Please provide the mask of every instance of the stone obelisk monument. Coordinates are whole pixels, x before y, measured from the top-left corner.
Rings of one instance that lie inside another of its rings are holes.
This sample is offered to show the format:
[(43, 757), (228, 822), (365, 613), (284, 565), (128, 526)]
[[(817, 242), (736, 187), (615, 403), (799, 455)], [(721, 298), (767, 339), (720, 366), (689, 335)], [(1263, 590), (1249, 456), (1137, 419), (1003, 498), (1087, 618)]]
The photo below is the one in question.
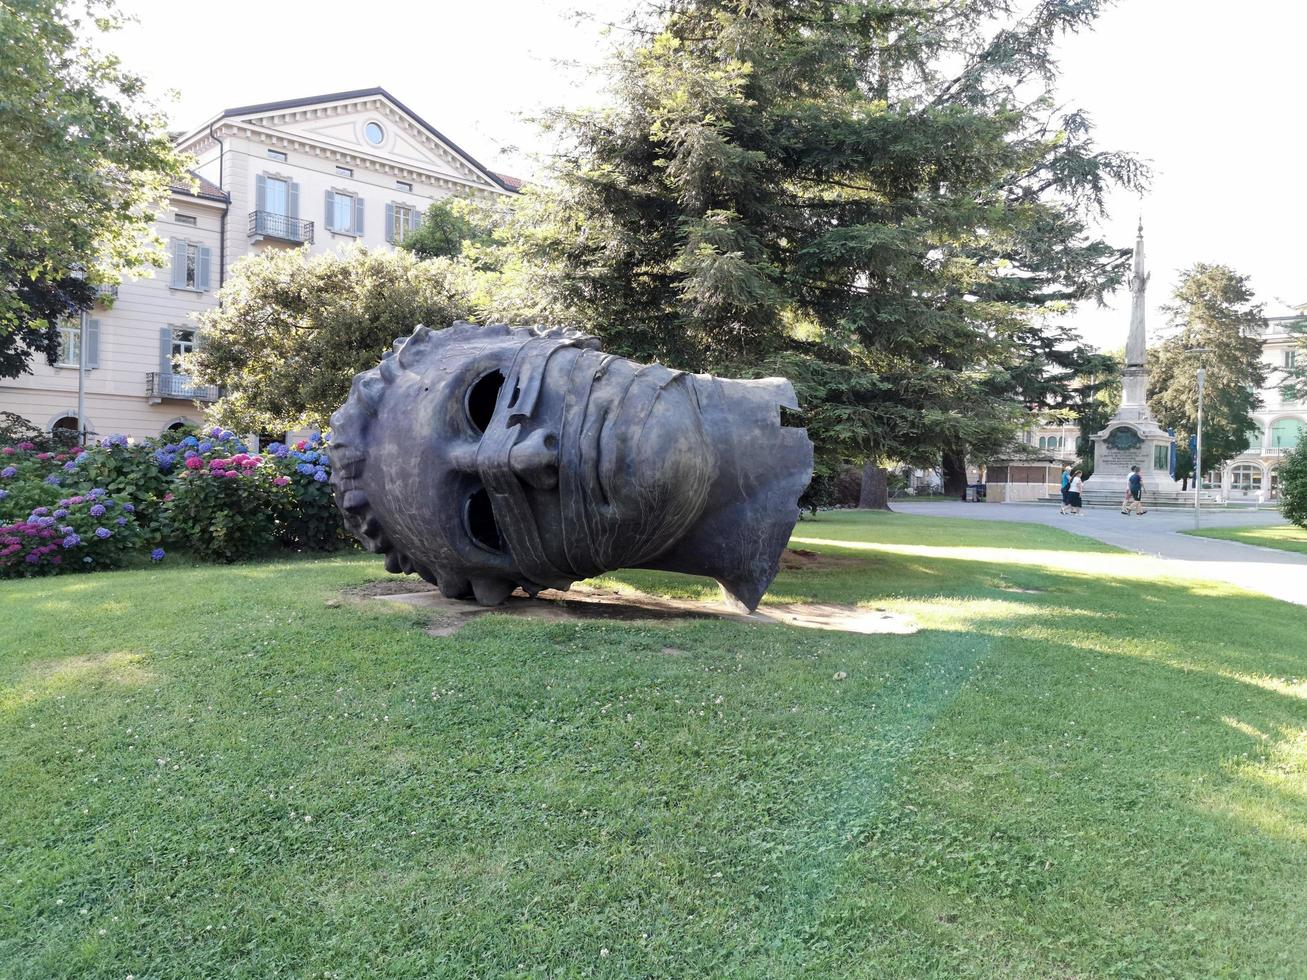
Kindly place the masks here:
[(1106, 428), (1093, 436), (1095, 468), (1090, 482), (1094, 490), (1124, 488), (1132, 466), (1139, 465), (1146, 488), (1154, 491), (1177, 489), (1169, 471), (1169, 456), (1171, 436), (1157, 424), (1147, 405), (1148, 370), (1145, 319), (1145, 294), (1149, 278), (1145, 270), (1142, 222), (1138, 230), (1133, 259), (1133, 269), (1128, 279), (1132, 300), (1130, 328), (1127, 340), (1121, 402)]

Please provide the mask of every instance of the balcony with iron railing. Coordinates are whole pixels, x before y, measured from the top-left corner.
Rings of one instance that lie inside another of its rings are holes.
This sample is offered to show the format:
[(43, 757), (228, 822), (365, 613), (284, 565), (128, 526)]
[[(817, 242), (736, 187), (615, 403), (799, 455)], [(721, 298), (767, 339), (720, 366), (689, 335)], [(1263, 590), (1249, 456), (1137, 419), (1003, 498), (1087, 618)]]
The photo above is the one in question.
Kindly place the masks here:
[(146, 374), (147, 397), (154, 403), (167, 399), (208, 402), (217, 401), (221, 393), (219, 387), (215, 386), (195, 384), (189, 376), (180, 374), (167, 374), (156, 372)]
[(257, 210), (249, 213), (249, 236), (255, 240), (269, 239), (288, 242), (296, 244), (314, 243), (314, 222), (268, 211)]

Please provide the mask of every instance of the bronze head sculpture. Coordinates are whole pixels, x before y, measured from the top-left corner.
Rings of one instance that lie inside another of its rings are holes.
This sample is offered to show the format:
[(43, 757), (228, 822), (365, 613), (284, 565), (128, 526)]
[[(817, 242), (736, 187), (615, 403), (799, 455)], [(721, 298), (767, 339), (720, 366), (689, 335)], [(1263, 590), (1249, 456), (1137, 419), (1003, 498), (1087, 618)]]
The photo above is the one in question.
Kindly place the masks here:
[(638, 363), (599, 351), (598, 339), (569, 330), (457, 324), (439, 331), (420, 326), (395, 344), (378, 367), (355, 376), (349, 399), (332, 417), (334, 494), (348, 528), (368, 550), (383, 553), (391, 572), (415, 572), (449, 596), (495, 606), (519, 586), (532, 596), (544, 588), (566, 589), (575, 581), (629, 566), (710, 575), (733, 598), (752, 611), (771, 581), (798, 515), (797, 501), (812, 476), (812, 447), (803, 429), (782, 426), (780, 409), (798, 407), (791, 385), (783, 379), (727, 380)]

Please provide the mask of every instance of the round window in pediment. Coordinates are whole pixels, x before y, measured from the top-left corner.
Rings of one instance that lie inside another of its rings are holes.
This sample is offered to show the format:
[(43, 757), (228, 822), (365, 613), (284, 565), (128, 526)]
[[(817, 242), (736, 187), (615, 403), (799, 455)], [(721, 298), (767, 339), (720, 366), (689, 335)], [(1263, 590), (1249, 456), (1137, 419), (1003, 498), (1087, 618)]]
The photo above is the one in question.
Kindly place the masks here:
[(371, 144), (378, 147), (382, 142), (384, 138), (384, 131), (381, 125), (375, 122), (369, 122), (365, 125), (364, 132), (366, 140)]

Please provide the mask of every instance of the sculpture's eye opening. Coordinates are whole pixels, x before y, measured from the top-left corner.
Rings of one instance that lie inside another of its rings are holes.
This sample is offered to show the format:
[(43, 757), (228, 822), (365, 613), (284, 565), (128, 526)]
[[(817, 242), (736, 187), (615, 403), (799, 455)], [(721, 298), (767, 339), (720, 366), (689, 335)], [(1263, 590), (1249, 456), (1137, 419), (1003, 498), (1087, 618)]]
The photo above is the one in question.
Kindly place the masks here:
[(468, 390), (465, 401), (465, 410), (468, 419), (477, 431), (484, 433), (493, 416), (500, 391), (505, 381), (504, 375), (500, 371), (496, 370), (480, 377)]
[(468, 499), (464, 508), (464, 523), (470, 537), (479, 546), (489, 551), (500, 552), (504, 550), (502, 536), (495, 518), (490, 498), (483, 486), (476, 490)]

